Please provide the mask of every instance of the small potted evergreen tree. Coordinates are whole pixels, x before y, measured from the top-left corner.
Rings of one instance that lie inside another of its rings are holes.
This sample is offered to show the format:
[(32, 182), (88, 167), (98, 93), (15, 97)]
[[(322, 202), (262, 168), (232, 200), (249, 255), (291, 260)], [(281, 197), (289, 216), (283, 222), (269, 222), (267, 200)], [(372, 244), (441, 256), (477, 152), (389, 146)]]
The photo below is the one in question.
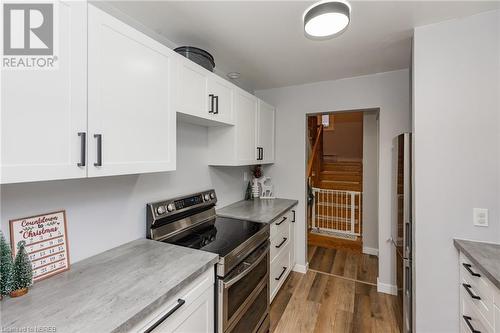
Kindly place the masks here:
[(0, 230), (0, 299), (2, 299), (4, 295), (8, 295), (12, 289), (12, 282), (13, 284), (12, 276), (13, 262), (12, 255), (10, 247), (7, 243), (2, 232)]
[(13, 270), (13, 277), (12, 290), (10, 293), (10, 297), (18, 297), (23, 295), (28, 292), (28, 288), (32, 285), (33, 279), (33, 274), (32, 265), (25, 248), (25, 241), (21, 241), (17, 244), (18, 248), (16, 257), (14, 261)]

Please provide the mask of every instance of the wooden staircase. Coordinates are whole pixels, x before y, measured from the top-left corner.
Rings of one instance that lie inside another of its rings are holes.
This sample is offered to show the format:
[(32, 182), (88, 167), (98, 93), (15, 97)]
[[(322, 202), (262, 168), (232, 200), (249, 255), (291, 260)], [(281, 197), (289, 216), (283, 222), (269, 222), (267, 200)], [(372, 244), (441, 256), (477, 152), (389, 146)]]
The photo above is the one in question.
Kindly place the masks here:
[(319, 183), (315, 184), (318, 188), (362, 192), (362, 162), (324, 162), (322, 165), (322, 170), (319, 177)]

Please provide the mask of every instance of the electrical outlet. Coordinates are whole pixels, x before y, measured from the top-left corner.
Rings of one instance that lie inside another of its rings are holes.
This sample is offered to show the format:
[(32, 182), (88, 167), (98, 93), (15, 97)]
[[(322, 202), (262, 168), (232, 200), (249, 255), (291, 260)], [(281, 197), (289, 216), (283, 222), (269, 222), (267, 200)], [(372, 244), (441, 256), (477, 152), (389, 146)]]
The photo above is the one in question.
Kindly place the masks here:
[(476, 226), (487, 227), (488, 225), (488, 209), (482, 208), (473, 208), (473, 224)]
[(245, 171), (243, 177), (244, 175), (244, 182), (248, 182), (249, 180), (248, 173), (249, 172)]

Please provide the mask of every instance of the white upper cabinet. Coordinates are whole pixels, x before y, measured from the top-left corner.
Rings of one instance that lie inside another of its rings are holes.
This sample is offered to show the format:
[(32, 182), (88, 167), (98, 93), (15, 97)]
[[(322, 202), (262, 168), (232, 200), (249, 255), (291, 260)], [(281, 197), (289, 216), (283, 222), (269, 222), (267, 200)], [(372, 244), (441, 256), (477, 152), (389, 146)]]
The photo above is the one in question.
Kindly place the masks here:
[(258, 117), (257, 126), (258, 131), (258, 135), (257, 139), (258, 141), (257, 145), (260, 149), (261, 159), (261, 163), (273, 163), (275, 158), (275, 108), (259, 99)]
[(233, 125), (233, 86), (232, 84), (188, 59), (176, 54), (177, 59), (179, 64), (177, 69), (176, 84), (177, 97), (175, 106), (175, 110), (180, 113), (178, 117), (182, 120), (202, 125), (210, 126)]
[(235, 125), (232, 127), (221, 127), (209, 128), (209, 164), (216, 166), (250, 165), (274, 163), (275, 147), (275, 109), (271, 106), (261, 101), (256, 97), (236, 87), (233, 91), (233, 109)]
[(89, 145), (88, 150), (89, 162), (88, 177), (166, 171), (175, 169), (176, 122), (173, 107), (173, 84), (175, 55), (172, 50), (110, 15), (93, 6), (89, 6), (88, 53), (88, 132)]
[(242, 91), (238, 91), (235, 95), (235, 105), (237, 110), (236, 115), (236, 136), (235, 140), (236, 148), (236, 162), (244, 164), (253, 164), (258, 158), (256, 142), (257, 134), (257, 121), (258, 99), (254, 96)]
[(205, 69), (188, 59), (184, 59), (180, 56), (178, 56), (178, 63), (176, 81), (176, 85), (177, 97), (175, 106), (176, 111), (184, 114), (202, 118), (207, 118), (209, 115), (208, 92), (208, 77), (209, 73)]
[(10, 183), (86, 177), (85, 161), (85, 135), (87, 124), (87, 66), (86, 49), (87, 31), (86, 2), (59, 2), (59, 14), (55, 19), (59, 20), (58, 39), (59, 47), (58, 68), (53, 70), (2, 70), (1, 135), (1, 183)]
[(232, 84), (214, 74), (211, 74), (208, 81), (209, 104), (209, 110), (211, 110), (210, 116), (213, 120), (227, 124), (234, 124), (233, 117), (233, 96), (234, 88)]

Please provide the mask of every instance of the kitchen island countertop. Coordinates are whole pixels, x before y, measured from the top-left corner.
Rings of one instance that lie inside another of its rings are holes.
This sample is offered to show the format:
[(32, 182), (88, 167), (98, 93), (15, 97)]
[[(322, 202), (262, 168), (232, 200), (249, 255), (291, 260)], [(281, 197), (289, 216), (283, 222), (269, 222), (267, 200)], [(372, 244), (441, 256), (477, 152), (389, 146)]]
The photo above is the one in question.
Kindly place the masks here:
[(297, 200), (283, 199), (275, 198), (277, 199), (262, 199), (244, 200), (216, 210), (218, 216), (263, 223), (271, 223), (299, 202)]
[(2, 321), (2, 328), (7, 329), (38, 327), (53, 327), (58, 332), (126, 332), (141, 321), (192, 282), (202, 273), (212, 267), (218, 261), (218, 255), (211, 253), (144, 239), (139, 239), (109, 250), (76, 263), (71, 266), (70, 270), (34, 284), (27, 295), (17, 298), (6, 297), (1, 303)]

